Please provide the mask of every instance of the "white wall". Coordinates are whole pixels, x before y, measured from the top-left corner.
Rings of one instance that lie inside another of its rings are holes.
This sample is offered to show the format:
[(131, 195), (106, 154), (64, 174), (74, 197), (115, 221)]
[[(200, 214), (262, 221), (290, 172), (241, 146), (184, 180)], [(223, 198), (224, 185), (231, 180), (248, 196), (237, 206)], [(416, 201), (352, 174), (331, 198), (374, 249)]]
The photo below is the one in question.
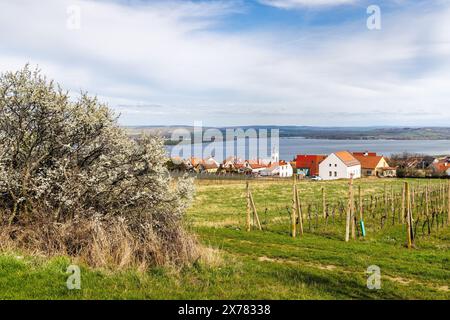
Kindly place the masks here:
[(289, 164), (285, 165), (279, 165), (275, 168), (274, 169), (270, 169), (268, 168), (262, 171), (261, 170), (261, 175), (266, 176), (276, 176), (278, 175), (280, 177), (292, 177), (293, 173), (293, 169), (291, 165)]
[(346, 178), (350, 179), (350, 178), (353, 173), (353, 178), (355, 178), (356, 179), (361, 177), (361, 165), (356, 165), (358, 166), (348, 167), (347, 168), (347, 176)]
[[(324, 180), (349, 179), (352, 173), (354, 174), (354, 178), (361, 178), (361, 166), (359, 165), (348, 167), (333, 153), (324, 160), (319, 164), (319, 176)], [(331, 171), (331, 176), (329, 175)]]
[(293, 170), (292, 166), (288, 163), (289, 164), (279, 166), (279, 173), (280, 177), (292, 177), (293, 174)]

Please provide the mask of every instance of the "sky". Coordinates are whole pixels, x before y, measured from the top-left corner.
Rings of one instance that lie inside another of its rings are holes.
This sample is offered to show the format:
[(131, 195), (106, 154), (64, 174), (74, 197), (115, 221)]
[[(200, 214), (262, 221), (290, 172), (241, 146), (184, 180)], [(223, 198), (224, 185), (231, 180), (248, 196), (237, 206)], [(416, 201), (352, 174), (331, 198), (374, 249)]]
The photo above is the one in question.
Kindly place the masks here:
[[(0, 72), (19, 70), (27, 63), (40, 68), (42, 72), (68, 90), (75, 99), (81, 90), (94, 95), (114, 108), (122, 125), (192, 125), (194, 121), (202, 121), (205, 126), (280, 125), (345, 126), (449, 126), (450, 119), (450, 0), (411, 1), (407, 0), (376, 1), (354, 0), (191, 0), (108, 0), (91, 1), (69, 0), (0, 0)], [(366, 11), (371, 4), (380, 7), (380, 29), (368, 29), (367, 22), (373, 14)]]

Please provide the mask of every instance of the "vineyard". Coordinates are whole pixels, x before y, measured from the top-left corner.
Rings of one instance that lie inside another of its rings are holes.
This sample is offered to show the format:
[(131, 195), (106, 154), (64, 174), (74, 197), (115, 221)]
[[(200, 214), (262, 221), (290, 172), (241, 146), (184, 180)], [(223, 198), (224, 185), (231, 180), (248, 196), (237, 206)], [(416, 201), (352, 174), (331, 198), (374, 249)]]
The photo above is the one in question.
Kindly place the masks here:
[[(358, 179), (350, 186), (348, 181), (314, 182), (298, 181), (295, 188), (291, 179), (277, 181), (251, 180), (247, 189), (246, 181), (238, 180), (217, 181), (197, 180), (195, 199), (185, 218), (185, 223), (197, 237), (202, 246), (202, 261), (180, 271), (157, 268), (144, 273), (132, 270), (120, 272), (103, 271), (82, 265), (82, 289), (69, 291), (65, 288), (66, 267), (74, 262), (64, 256), (47, 259), (25, 255), (19, 252), (4, 253), (0, 254), (0, 298), (82, 299), (354, 299), (450, 299), (449, 283), (450, 275), (450, 229), (448, 225), (448, 180), (402, 179)], [(381, 290), (370, 290), (367, 286), (367, 268), (372, 265), (379, 266), (381, 271)], [(408, 249), (408, 230), (411, 230), (411, 249)], [(408, 212), (410, 212), (411, 228), (408, 228)]]
[[(430, 235), (435, 229), (436, 233), (450, 221), (450, 184), (448, 180), (428, 182), (420, 182), (413, 184), (406, 182), (401, 184), (395, 183), (383, 183), (383, 193), (365, 192), (362, 186), (358, 186), (355, 193), (354, 182), (351, 178), (348, 188), (348, 194), (346, 198), (335, 198), (328, 201), (326, 185), (320, 188), (320, 195), (308, 200), (302, 201), (301, 192), (295, 180), (292, 186), (293, 195), (291, 205), (286, 204), (285, 209), (291, 223), (290, 230), (292, 237), (300, 236), (307, 232), (319, 232), (334, 230), (338, 232), (339, 228), (332, 227), (345, 225), (345, 241), (352, 239), (366, 237), (366, 229), (370, 232), (376, 232), (383, 229), (386, 224), (394, 225), (401, 224), (406, 226), (405, 236), (407, 240), (407, 245), (410, 249), (414, 244), (415, 237), (421, 235)], [(249, 183), (247, 181), (246, 188), (247, 206), (246, 229), (248, 231), (255, 227), (262, 231), (263, 229)], [(267, 216), (268, 207), (264, 207), (264, 215)], [(278, 212), (282, 212), (283, 208), (278, 207)]]

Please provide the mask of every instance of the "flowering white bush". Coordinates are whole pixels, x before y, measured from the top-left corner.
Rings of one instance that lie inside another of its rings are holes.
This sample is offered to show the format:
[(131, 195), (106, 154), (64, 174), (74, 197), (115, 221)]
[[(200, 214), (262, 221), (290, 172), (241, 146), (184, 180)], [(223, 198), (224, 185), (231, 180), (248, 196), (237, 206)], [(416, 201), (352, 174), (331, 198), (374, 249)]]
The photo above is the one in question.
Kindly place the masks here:
[[(23, 70), (1, 74), (0, 81), (0, 212), (3, 224), (17, 231), (38, 221), (44, 221), (46, 225), (65, 225), (85, 219), (105, 224), (120, 222), (137, 241), (141, 241), (145, 234), (151, 233), (159, 242), (158, 246), (173, 246), (177, 241), (182, 242), (181, 218), (192, 196), (192, 181), (185, 179), (172, 181), (165, 166), (167, 160), (163, 143), (160, 138), (147, 136), (134, 140), (130, 139), (124, 130), (118, 126), (115, 116), (107, 106), (84, 93), (75, 101), (71, 100), (67, 92), (41, 75), (39, 70), (32, 71), (27, 65)], [(171, 252), (166, 254), (176, 256), (177, 252)], [(66, 247), (71, 247), (71, 243), (64, 243)], [(77, 242), (69, 237), (67, 241)], [(148, 260), (146, 256), (140, 260)]]

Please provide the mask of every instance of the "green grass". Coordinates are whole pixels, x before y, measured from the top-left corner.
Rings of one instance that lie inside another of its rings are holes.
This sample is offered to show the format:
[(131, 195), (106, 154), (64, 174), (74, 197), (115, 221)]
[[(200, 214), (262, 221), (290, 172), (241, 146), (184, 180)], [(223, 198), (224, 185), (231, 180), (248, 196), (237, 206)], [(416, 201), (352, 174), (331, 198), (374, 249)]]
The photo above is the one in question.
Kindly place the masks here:
[[(81, 290), (67, 290), (65, 269), (72, 262), (64, 257), (48, 259), (28, 256), (18, 257), (17, 253), (5, 253), (0, 255), (0, 298), (7, 299), (276, 299), (450, 299), (448, 288), (450, 276), (450, 228), (441, 228), (428, 236), (420, 235), (416, 240), (416, 249), (409, 250), (405, 248), (405, 231), (403, 225), (387, 223), (381, 231), (377, 219), (366, 218), (368, 234), (364, 240), (355, 240), (345, 244), (343, 240), (345, 227), (342, 221), (336, 217), (335, 222), (329, 221), (327, 226), (321, 218), (317, 227), (313, 222), (310, 231), (306, 223), (304, 237), (293, 238), (289, 236), (289, 219), (286, 209), (290, 204), (292, 193), (290, 181), (278, 182), (254, 182), (251, 187), (263, 225), (264, 231), (245, 232), (245, 184), (237, 182), (222, 185), (199, 182), (195, 201), (187, 216), (188, 225), (204, 245), (216, 249), (222, 261), (219, 265), (196, 264), (178, 272), (168, 269), (157, 268), (144, 273), (133, 271), (116, 272), (97, 270), (82, 266), (82, 277)], [(347, 181), (315, 183), (303, 182), (298, 185), (303, 203), (321, 202), (320, 191), (322, 186), (326, 188), (328, 201), (332, 202), (347, 197)], [(366, 194), (383, 192), (385, 182), (395, 185), (396, 191), (401, 187), (402, 180), (371, 180), (358, 180)], [(371, 265), (377, 265), (381, 268), (382, 290), (369, 290), (366, 286), (366, 268)], [(425, 183), (416, 179), (413, 184)]]

